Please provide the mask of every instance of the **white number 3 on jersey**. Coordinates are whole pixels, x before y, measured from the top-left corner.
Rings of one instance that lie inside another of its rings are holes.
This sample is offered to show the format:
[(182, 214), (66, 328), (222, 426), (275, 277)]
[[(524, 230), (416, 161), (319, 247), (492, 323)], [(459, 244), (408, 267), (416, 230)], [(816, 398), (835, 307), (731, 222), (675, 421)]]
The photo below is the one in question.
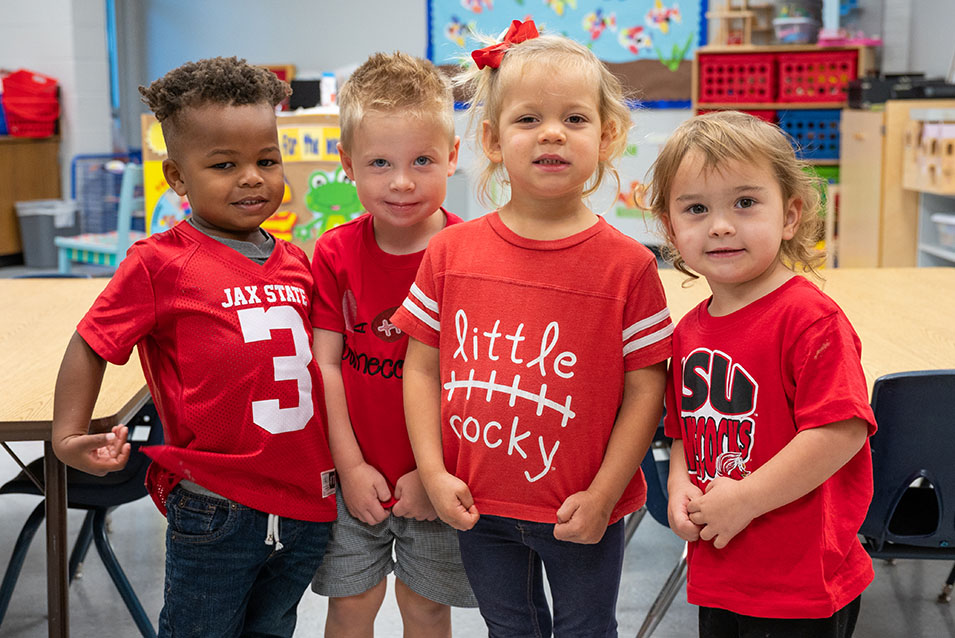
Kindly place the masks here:
[(307, 367), (312, 359), (312, 353), (301, 317), (291, 306), (276, 306), (266, 309), (259, 307), (237, 310), (240, 327), (246, 343), (269, 340), (272, 330), (291, 329), (295, 351), (293, 355), (273, 357), (275, 381), (295, 380), (298, 384), (299, 405), (282, 409), (277, 399), (252, 401), (253, 420), (256, 425), (273, 434), (303, 430), (314, 413), (311, 376)]

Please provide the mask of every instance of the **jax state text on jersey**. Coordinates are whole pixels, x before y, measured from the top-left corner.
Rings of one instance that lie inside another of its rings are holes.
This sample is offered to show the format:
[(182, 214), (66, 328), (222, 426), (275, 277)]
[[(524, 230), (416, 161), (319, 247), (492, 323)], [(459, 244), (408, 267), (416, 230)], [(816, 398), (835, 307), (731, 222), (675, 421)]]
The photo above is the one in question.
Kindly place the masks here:
[(259, 286), (255, 285), (226, 288), (222, 291), (226, 300), (220, 304), (225, 308), (265, 303), (292, 302), (308, 307), (309, 297), (301, 287), (278, 284), (266, 284), (261, 287), (261, 292), (265, 299), (264, 303), (259, 294)]

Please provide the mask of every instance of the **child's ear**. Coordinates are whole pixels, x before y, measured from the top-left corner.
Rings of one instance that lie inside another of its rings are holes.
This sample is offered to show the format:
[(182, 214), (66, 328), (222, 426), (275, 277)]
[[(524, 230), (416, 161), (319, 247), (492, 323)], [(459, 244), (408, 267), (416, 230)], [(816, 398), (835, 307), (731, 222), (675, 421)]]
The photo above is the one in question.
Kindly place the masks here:
[(164, 177), (168, 185), (181, 197), (187, 195), (188, 190), (179, 167), (175, 160), (167, 158), (162, 163), (162, 169)]
[(794, 196), (789, 200), (784, 213), (784, 224), (782, 236), (783, 240), (789, 240), (794, 237), (800, 223), (803, 210), (803, 200)]
[(353, 161), (349, 153), (343, 149), (341, 142), (338, 142), (336, 146), (340, 159), (343, 170), (348, 178), (355, 182)]
[(602, 129), (598, 156), (600, 161), (605, 161), (608, 157), (610, 144), (616, 136), (616, 127), (610, 123), (603, 125)]
[(499, 133), (489, 120), (482, 121), (482, 146), (485, 153), (490, 162), (497, 164), (503, 161), (502, 157)]
[(454, 142), (450, 150), (449, 156), (447, 176), (450, 177), (454, 174), (458, 161), (459, 156), (460, 138), (457, 136), (454, 137)]

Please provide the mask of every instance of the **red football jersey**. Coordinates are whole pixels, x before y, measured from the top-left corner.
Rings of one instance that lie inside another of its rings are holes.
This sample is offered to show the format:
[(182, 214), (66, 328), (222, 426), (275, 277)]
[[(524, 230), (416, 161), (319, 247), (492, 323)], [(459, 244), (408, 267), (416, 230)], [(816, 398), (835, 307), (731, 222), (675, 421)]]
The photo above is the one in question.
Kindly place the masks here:
[[(440, 350), (441, 432), (446, 469), (467, 483), (480, 513), (548, 523), (556, 522), (556, 511), (569, 495), (588, 488), (601, 465), (623, 396), (624, 374), (668, 359), (672, 326), (652, 253), (601, 219), (583, 232), (555, 241), (536, 241), (513, 234), (494, 212), (484, 217), (443, 230), (431, 240), (410, 295), (391, 320), (417, 340)], [(639, 468), (612, 513), (611, 523), (640, 507), (645, 501), (645, 482)]]
[[(728, 316), (714, 317), (707, 312), (708, 299), (686, 315), (675, 330), (673, 359), (667, 392), (666, 434), (682, 440), (690, 479), (702, 490), (718, 475), (739, 480), (762, 467), (802, 431), (853, 418), (868, 422), (870, 435), (876, 429), (860, 359), (861, 344), (849, 321), (835, 303), (804, 277), (796, 276), (781, 287)], [(749, 616), (784, 618), (825, 618), (854, 600), (873, 579), (872, 565), (857, 536), (872, 496), (872, 465), (868, 441), (852, 459), (818, 487), (797, 500), (756, 518), (721, 550), (704, 540), (689, 543), (687, 600), (692, 604), (721, 608)]]
[(306, 255), (293, 245), (278, 240), (270, 257), (262, 266), (183, 222), (174, 228), (134, 244), (112, 280), (77, 327), (80, 334), (99, 355), (114, 364), (123, 364), (137, 345), (147, 382), (164, 426), (165, 444), (146, 450), (155, 461), (146, 482), (161, 509), (168, 489), (185, 478), (238, 503), (280, 516), (310, 521), (335, 520), (333, 465), (328, 447), (322, 380), (312, 356), (311, 308), (314, 285)]
[[(356, 219), (325, 232), (316, 244), (312, 265), (316, 286), (316, 299), (313, 314), (314, 327), (342, 333), (344, 340), (341, 368), (350, 421), (365, 461), (380, 471), (393, 491), (396, 480), (416, 467), (404, 419), (402, 392), (402, 369), (409, 338), (389, 320), (407, 295), (425, 251), (403, 255), (394, 255), (382, 251), (375, 240), (372, 215), (365, 214)], [(447, 226), (461, 222), (459, 217), (444, 211)]]

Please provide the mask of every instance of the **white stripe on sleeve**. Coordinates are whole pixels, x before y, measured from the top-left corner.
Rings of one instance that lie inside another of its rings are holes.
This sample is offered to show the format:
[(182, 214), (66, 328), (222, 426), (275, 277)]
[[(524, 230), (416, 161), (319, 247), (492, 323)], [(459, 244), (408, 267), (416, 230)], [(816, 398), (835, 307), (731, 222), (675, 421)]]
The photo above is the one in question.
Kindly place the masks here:
[(414, 282), (410, 289), (411, 294), (420, 301), (423, 306), (432, 312), (437, 313), (439, 309), (437, 302), (428, 297)]
[[(417, 318), (435, 331), (440, 332), (440, 326), (438, 322), (426, 313), (423, 309), (413, 302), (410, 298), (406, 298), (402, 305), (406, 309)], [(435, 311), (437, 311), (437, 305), (435, 305)]]
[(669, 336), (673, 333), (675, 326), (671, 323), (661, 329), (644, 336), (625, 345), (623, 349), (623, 357), (637, 350), (648, 346), (658, 342)]
[(637, 322), (624, 330), (622, 336), (623, 341), (627, 341), (629, 339), (635, 334), (652, 326), (664, 320), (670, 316), (668, 308), (664, 307), (661, 311), (651, 316)]

